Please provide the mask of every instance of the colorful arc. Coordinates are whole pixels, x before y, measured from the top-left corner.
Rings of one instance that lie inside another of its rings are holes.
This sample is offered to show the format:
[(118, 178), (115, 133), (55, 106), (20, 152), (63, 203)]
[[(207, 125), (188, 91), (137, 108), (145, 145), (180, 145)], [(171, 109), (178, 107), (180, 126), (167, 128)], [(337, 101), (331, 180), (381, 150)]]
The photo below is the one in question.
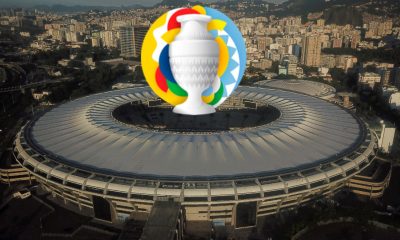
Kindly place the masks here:
[(210, 88), (203, 92), (203, 100), (207, 103), (216, 107), (229, 97), (239, 84), (244, 72), (246, 61), (245, 45), (241, 34), (231, 19), (222, 13), (214, 9), (200, 6), (196, 6), (192, 8), (181, 8), (172, 10), (166, 13), (156, 20), (150, 28), (144, 40), (142, 50), (142, 67), (146, 80), (155, 93), (161, 98), (167, 102), (175, 106), (185, 101), (187, 94), (177, 83), (173, 76), (169, 62), (169, 45), (180, 31), (180, 24), (177, 20), (177, 16), (188, 14), (204, 14), (210, 16), (212, 19), (208, 25), (208, 29), (218, 44), (220, 49), (220, 57), (218, 71), (218, 76)]

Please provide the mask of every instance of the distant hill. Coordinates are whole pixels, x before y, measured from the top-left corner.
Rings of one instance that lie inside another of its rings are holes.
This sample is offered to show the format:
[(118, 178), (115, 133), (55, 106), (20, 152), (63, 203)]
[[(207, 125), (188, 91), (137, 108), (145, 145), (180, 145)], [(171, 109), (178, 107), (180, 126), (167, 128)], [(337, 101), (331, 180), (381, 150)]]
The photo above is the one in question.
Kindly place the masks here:
[(188, 4), (192, 4), (194, 3), (187, 0), (162, 0), (161, 2), (155, 5), (156, 7), (159, 6), (163, 6), (176, 7), (180, 7), (184, 6)]
[[(322, 12), (325, 19), (328, 24), (336, 24), (341, 25), (350, 24), (358, 26), (362, 26), (362, 15), (365, 13), (369, 13), (380, 16), (399, 16), (400, 5), (398, 0), (322, 0), (290, 0), (282, 5), (281, 3), (282, 9), (275, 15), (280, 16), (291, 16), (296, 15), (307, 16), (308, 13), (317, 12)], [(387, 7), (385, 9), (381, 6)]]
[(399, 0), (342, 0), (289, 0), (282, 4), (285, 8), (287, 10), (292, 14), (304, 14), (310, 12), (322, 11), (328, 8), (335, 6), (343, 6), (348, 7), (360, 5), (364, 3), (370, 3), (370, 5), (374, 7), (388, 6), (389, 4), (393, 4), (399, 6)]
[(328, 1), (324, 0), (289, 0), (289, 1), (283, 4), (288, 12), (289, 13), (295, 15), (304, 15), (310, 13), (308, 12), (313, 12), (322, 11), (326, 9), (335, 5), (341, 5), (350, 6), (354, 4), (365, 2), (367, 0), (332, 0)]
[(343, 25), (350, 24), (356, 26), (362, 26), (363, 22), (362, 17), (362, 13), (357, 9), (353, 7), (339, 6), (341, 7), (331, 7), (324, 11), (324, 18), (327, 24), (332, 24)]
[(34, 6), (34, 8), (39, 10), (53, 12), (68, 13), (81, 12), (85, 12), (97, 10), (101, 11), (108, 10), (112, 10), (124, 8), (124, 9), (143, 8), (143, 6), (141, 5), (135, 4), (127, 6), (118, 6), (120, 7), (114, 6), (95, 6), (77, 5), (69, 6), (61, 4), (50, 5), (38, 5)]

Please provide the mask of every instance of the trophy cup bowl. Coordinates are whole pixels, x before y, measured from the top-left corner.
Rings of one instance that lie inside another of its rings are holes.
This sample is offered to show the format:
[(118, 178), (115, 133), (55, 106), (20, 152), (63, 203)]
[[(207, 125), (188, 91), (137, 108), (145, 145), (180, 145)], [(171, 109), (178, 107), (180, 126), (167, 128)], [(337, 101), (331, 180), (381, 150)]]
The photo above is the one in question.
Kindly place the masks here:
[(188, 115), (200, 115), (214, 113), (216, 108), (205, 103), (202, 99), (202, 93), (211, 86), (216, 77), (219, 63), (219, 47), (217, 43), (208, 32), (207, 25), (211, 18), (209, 16), (197, 14), (188, 14), (177, 17), (177, 21), (181, 23), (181, 30), (169, 47), (169, 60), (172, 73), (177, 83), (187, 92), (188, 96), (185, 102), (174, 107), (173, 112)]

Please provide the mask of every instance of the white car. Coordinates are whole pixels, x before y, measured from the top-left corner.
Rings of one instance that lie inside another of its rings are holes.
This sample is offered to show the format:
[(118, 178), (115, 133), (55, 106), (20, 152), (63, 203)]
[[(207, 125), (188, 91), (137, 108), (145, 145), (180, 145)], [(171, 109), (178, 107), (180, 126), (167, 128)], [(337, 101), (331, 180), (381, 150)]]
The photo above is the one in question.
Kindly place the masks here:
[(12, 196), (15, 198), (25, 199), (31, 196), (31, 192), (29, 190), (25, 189), (22, 190), (14, 193), (13, 194)]

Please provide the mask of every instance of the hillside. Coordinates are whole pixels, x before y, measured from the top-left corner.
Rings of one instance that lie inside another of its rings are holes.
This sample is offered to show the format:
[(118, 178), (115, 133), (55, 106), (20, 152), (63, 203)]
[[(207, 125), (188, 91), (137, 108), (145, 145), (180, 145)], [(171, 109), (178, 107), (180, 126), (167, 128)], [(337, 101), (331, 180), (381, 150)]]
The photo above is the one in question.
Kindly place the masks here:
[(275, 15), (282, 16), (291, 16), (296, 15), (307, 16), (308, 13), (315, 12), (324, 12), (324, 17), (328, 24), (336, 24), (340, 25), (349, 24), (360, 26), (362, 25), (362, 18), (363, 14), (368, 13), (384, 17), (394, 17), (395, 19), (399, 19), (400, 13), (399, 15), (400, 7), (399, 0), (332, 0), (328, 1), (324, 0), (291, 0), (281, 5), (282, 9)]
[(362, 26), (363, 22), (362, 17), (362, 13), (357, 8), (351, 7), (339, 6), (341, 7), (331, 7), (324, 11), (324, 20), (325, 18), (327, 24), (332, 24), (343, 25), (350, 24), (356, 26)]
[(364, 0), (331, 0), (327, 2), (324, 0), (290, 0), (282, 5), (286, 6), (285, 10), (291, 15), (304, 15), (310, 12), (316, 12), (325, 10), (327, 8), (337, 5), (344, 5), (348, 7), (349, 6), (361, 3), (366, 1)]
[(180, 7), (185, 6), (189, 4), (193, 4), (193, 3), (187, 0), (162, 0), (161, 2), (155, 5), (156, 7), (159, 6), (177, 7)]

